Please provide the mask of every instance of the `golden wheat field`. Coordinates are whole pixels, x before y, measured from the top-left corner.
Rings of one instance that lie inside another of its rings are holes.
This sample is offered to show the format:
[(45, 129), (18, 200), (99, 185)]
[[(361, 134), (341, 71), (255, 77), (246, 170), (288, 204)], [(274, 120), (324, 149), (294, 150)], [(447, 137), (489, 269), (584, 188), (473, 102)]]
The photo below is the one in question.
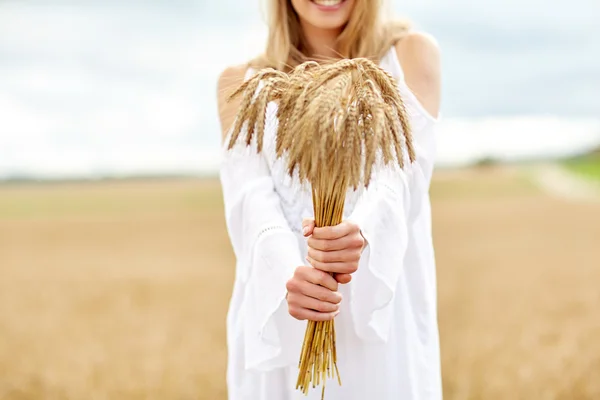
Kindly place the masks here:
[[(0, 400), (35, 399), (138, 399), (225, 400), (225, 318), (234, 272), (234, 261), (224, 224), (220, 189), (217, 180), (132, 181), (42, 185), (11, 185), (0, 187)], [(544, 194), (520, 173), (509, 170), (484, 169), (437, 173), (432, 188), (435, 241), (438, 264), (439, 310), (445, 398), (451, 400), (574, 399), (600, 399), (600, 202), (571, 202)]]

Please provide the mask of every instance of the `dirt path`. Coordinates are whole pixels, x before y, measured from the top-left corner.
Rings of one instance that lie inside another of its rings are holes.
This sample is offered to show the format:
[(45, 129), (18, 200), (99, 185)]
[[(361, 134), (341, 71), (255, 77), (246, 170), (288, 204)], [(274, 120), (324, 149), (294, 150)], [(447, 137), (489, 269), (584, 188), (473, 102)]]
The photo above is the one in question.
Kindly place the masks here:
[(551, 195), (574, 201), (585, 201), (596, 202), (600, 201), (600, 186), (589, 180), (578, 176), (555, 164), (542, 164), (532, 168), (531, 171), (533, 178), (541, 188)]

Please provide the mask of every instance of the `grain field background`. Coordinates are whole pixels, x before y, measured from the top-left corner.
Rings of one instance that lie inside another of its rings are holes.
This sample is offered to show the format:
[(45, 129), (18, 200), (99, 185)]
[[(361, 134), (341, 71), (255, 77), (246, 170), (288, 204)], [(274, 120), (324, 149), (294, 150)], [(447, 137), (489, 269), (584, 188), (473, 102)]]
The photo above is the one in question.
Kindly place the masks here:
[[(225, 317), (234, 274), (234, 260), (225, 228), (219, 183), (215, 180), (122, 181), (72, 184), (8, 185), (0, 187), (0, 400), (41, 399), (180, 399), (225, 400)], [(432, 188), (435, 244), (438, 265), (439, 309), (445, 399), (455, 400), (571, 399), (575, 400), (600, 399), (600, 201), (571, 201), (553, 197), (539, 190), (520, 170), (486, 168), (437, 172)]]

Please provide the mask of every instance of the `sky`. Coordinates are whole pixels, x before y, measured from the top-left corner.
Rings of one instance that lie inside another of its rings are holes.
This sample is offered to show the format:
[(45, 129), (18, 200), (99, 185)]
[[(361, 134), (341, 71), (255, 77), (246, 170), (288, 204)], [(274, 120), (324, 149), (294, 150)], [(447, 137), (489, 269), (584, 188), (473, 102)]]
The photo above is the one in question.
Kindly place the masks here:
[[(77, 175), (143, 173), (212, 170), (218, 165), (220, 137), (216, 106), (216, 77), (226, 66), (246, 61), (262, 50), (266, 33), (258, 0), (167, 0), (47, 1), (5, 0), (0, 3), (0, 177), (18, 174)], [(558, 148), (571, 141), (587, 146), (596, 139), (600, 112), (600, 4), (597, 0), (545, 1), (536, 0), (440, 1), (409, 0), (392, 2), (395, 13), (413, 19), (416, 28), (433, 34), (441, 45), (443, 68), (443, 128), (442, 159), (467, 159), (449, 147), (456, 137), (479, 137), (479, 148), (470, 150), (469, 160), (503, 148), (502, 157), (535, 151), (536, 143), (546, 138)], [(498, 140), (504, 129), (510, 129), (503, 146), (491, 147), (482, 142)]]

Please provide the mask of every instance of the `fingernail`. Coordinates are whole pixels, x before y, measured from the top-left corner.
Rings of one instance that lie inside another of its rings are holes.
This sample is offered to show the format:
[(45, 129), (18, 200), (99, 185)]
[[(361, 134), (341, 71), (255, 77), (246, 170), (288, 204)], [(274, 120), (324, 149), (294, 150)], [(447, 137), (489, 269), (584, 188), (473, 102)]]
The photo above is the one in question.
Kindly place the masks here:
[(308, 226), (304, 226), (302, 230), (304, 236), (306, 236), (309, 230), (309, 227)]
[(336, 318), (335, 317), (340, 313), (340, 310), (337, 310), (339, 311), (334, 311), (336, 312), (332, 313), (332, 317)]

